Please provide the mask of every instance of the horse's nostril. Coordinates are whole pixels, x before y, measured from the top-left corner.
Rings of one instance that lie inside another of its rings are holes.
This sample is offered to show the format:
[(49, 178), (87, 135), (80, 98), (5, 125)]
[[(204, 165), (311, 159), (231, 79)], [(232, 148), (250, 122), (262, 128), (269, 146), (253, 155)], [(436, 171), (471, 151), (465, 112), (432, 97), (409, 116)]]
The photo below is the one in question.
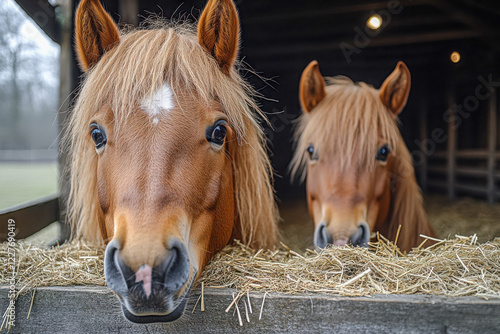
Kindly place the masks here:
[(113, 240), (108, 245), (105, 252), (104, 265), (105, 276), (107, 285), (118, 294), (123, 296), (127, 294), (128, 289), (128, 285), (125, 278), (123, 270), (122, 262), (118, 257), (118, 245), (117, 241)]
[(350, 240), (352, 245), (354, 246), (367, 247), (368, 245), (369, 240), (370, 236), (370, 232), (369, 227), (366, 222), (362, 222), (358, 224), (358, 228), (356, 232), (351, 236)]
[(159, 270), (163, 273), (163, 280), (166, 288), (171, 291), (178, 291), (187, 281), (189, 277), (190, 272), (189, 265), (189, 257), (185, 247), (179, 240), (174, 240), (171, 242), (171, 246), (168, 257), (164, 260)]
[(316, 247), (321, 249), (326, 247), (328, 243), (329, 244), (333, 244), (333, 238), (326, 228), (326, 224), (324, 223), (320, 223), (316, 228), (314, 234), (314, 244)]

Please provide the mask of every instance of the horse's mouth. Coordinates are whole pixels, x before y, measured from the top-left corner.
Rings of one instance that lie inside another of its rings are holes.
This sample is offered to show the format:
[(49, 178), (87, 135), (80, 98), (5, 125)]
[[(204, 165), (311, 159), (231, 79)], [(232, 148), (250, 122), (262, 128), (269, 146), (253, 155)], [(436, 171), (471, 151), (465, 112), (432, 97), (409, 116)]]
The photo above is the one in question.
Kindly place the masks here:
[(158, 265), (151, 267), (146, 264), (135, 270), (131, 270), (118, 255), (119, 245), (117, 241), (113, 240), (107, 246), (104, 260), (105, 264), (105, 275), (107, 284), (119, 298), (125, 318), (130, 321), (136, 323), (169, 322), (175, 321), (183, 315), (189, 294), (197, 276), (198, 269), (189, 259), (189, 254), (184, 245), (179, 240), (173, 239), (170, 243), (167, 257)]
[[(174, 302), (174, 296), (160, 293), (156, 296), (155, 300), (145, 299), (137, 300), (130, 297), (130, 293), (126, 301), (122, 298), (120, 298), (123, 314), (127, 320), (136, 323), (146, 323), (171, 322), (180, 318), (184, 313), (187, 304), (188, 298), (190, 292), (196, 276), (196, 272), (187, 284), (186, 287), (178, 298)], [(149, 305), (154, 302), (155, 305)]]
[(174, 310), (167, 314), (163, 315), (150, 314), (146, 315), (137, 315), (128, 310), (126, 306), (122, 303), (122, 312), (126, 319), (132, 322), (137, 323), (148, 323), (167, 322), (171, 322), (176, 320), (180, 318), (183, 314), (185, 310), (188, 298), (185, 295), (182, 300)]

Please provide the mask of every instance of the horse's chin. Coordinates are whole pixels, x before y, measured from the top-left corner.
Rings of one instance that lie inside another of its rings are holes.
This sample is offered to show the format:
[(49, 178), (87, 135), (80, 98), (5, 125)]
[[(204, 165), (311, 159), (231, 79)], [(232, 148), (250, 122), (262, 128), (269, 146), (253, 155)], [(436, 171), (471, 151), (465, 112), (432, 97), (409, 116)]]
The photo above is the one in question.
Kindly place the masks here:
[(122, 304), (122, 310), (124, 315), (126, 319), (132, 322), (137, 323), (143, 324), (147, 323), (170, 322), (174, 321), (180, 318), (184, 313), (188, 299), (186, 295), (176, 308), (171, 312), (167, 314), (163, 315), (136, 315), (130, 312), (124, 304)]

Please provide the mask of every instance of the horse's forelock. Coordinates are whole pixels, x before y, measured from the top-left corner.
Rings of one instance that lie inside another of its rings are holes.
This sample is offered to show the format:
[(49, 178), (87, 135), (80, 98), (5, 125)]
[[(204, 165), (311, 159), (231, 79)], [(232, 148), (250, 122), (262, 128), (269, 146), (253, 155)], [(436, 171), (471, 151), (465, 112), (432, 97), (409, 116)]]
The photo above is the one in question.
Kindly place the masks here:
[(376, 89), (362, 82), (356, 83), (345, 77), (327, 78), (326, 97), (309, 113), (305, 113), (299, 118), (295, 133), (296, 149), (291, 165), (292, 177), (299, 176), (304, 181), (308, 157), (305, 151), (310, 144), (314, 144), (315, 151), (323, 155), (335, 155), (338, 167), (344, 170), (355, 168), (373, 169), (376, 162), (375, 158), (377, 147), (374, 143), (378, 143), (381, 139), (391, 146), (393, 152), (398, 148), (399, 132), (397, 125), (397, 119), (389, 113), (387, 109), (382, 103)]

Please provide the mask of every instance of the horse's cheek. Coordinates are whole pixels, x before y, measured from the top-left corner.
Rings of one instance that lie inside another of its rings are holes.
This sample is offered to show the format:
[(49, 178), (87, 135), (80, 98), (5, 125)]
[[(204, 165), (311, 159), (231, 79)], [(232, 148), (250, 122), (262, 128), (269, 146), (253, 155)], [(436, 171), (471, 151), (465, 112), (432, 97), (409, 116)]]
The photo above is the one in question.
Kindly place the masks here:
[(323, 189), (320, 187), (322, 183), (321, 181), (326, 181), (318, 178), (319, 175), (324, 175), (328, 176), (330, 174), (324, 171), (317, 168), (321, 166), (314, 167), (314, 171), (310, 166), (308, 171), (306, 183), (307, 201), (309, 213), (316, 225), (317, 219), (321, 219), (321, 199), (324, 198), (322, 193)]
[(98, 171), (97, 183), (98, 215), (98, 222), (101, 235), (106, 244), (108, 242), (113, 238), (113, 221), (111, 212), (110, 207), (110, 200), (109, 196), (107, 179), (106, 174)]
[(223, 181), (216, 207), (215, 216), (215, 222), (211, 238), (212, 243), (214, 246), (214, 251), (218, 252), (229, 243), (233, 231), (235, 218), (235, 208), (234, 193), (232, 173), (228, 173), (223, 177)]
[(230, 242), (235, 226), (235, 205), (232, 172), (228, 171), (222, 178), (222, 182), (214, 210), (212, 218), (210, 222), (204, 222), (202, 223), (207, 224), (200, 229), (207, 232), (202, 234), (205, 239), (201, 244), (205, 244), (209, 252), (203, 252), (204, 259), (202, 261), (200, 268), (200, 272), (211, 257), (221, 250)]
[(375, 226), (379, 226), (385, 223), (387, 219), (389, 212), (391, 198), (390, 183), (388, 179), (384, 182), (382, 195), (378, 198), (378, 210), (375, 223)]

